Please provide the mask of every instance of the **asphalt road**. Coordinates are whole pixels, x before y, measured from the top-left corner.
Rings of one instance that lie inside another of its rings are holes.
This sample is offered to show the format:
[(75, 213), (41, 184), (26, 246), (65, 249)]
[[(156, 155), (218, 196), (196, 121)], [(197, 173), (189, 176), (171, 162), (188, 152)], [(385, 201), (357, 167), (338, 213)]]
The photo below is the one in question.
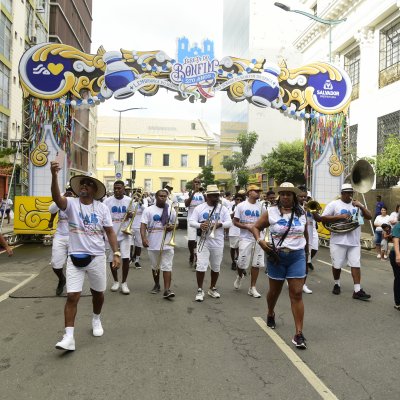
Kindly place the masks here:
[(264, 274), (260, 274), (257, 288), (264, 296), (257, 300), (247, 295), (248, 278), (238, 292), (232, 288), (236, 273), (231, 269), (227, 250), (218, 286), (222, 295), (220, 299), (205, 298), (203, 303), (194, 302), (196, 289), (195, 274), (189, 267), (184, 232), (179, 232), (174, 262), (173, 285), (176, 296), (171, 302), (149, 292), (153, 284), (145, 255), (142, 270), (131, 269), (128, 279), (131, 292), (129, 296), (107, 291), (102, 317), (105, 334), (100, 339), (91, 336), (91, 297), (82, 298), (79, 305), (75, 334), (77, 350), (68, 354), (53, 348), (63, 333), (63, 309), (65, 298), (7, 298), (7, 292), (49, 267), (50, 248), (37, 244), (25, 244), (16, 249), (13, 259), (0, 254), (0, 399), (172, 399), (320, 399), (400, 399), (398, 380), (399, 361), (398, 338), (400, 315), (393, 307), (392, 284), (393, 277), (390, 265), (363, 251), (363, 268), (362, 287), (373, 296), (370, 302), (352, 300), (352, 279), (346, 271), (342, 272), (342, 295), (334, 296), (331, 292), (333, 286), (327, 249), (322, 248), (314, 261), (315, 269), (308, 278), (309, 287), (313, 289), (313, 294), (304, 296), (306, 314), (304, 332), (308, 345), (308, 350), (298, 351), (291, 344), (294, 328), (287, 290), (285, 286), (276, 307), (277, 327), (276, 331), (262, 330), (266, 309), (265, 295), (268, 283)]

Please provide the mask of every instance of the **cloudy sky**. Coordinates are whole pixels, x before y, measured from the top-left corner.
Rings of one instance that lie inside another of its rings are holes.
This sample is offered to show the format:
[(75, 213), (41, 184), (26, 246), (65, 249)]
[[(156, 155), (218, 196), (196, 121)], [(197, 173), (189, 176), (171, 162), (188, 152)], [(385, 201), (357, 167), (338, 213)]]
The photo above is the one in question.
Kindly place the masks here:
[[(101, 44), (107, 50), (117, 50), (121, 48), (131, 50), (163, 50), (172, 57), (176, 58), (177, 44), (177, 38), (184, 36), (188, 37), (192, 45), (195, 41), (200, 44), (207, 38), (213, 40), (215, 44), (215, 54), (217, 58), (221, 58), (222, 26), (222, 0), (204, 0), (200, 2), (192, 0), (170, 0), (166, 1), (156, 0), (149, 2), (134, 0), (115, 0), (111, 1), (95, 0), (93, 4), (92, 49), (93, 54)], [(181, 102), (174, 99), (174, 93), (167, 93), (165, 89), (160, 89), (156, 96), (146, 97), (138, 93), (126, 100), (119, 100), (109, 99), (98, 108), (99, 115), (118, 116), (114, 109), (124, 109), (132, 107), (144, 107), (148, 109), (125, 112), (125, 115), (131, 117), (144, 117), (202, 119), (207, 121), (214, 131), (219, 132), (220, 102), (218, 98), (210, 99), (206, 104)]]

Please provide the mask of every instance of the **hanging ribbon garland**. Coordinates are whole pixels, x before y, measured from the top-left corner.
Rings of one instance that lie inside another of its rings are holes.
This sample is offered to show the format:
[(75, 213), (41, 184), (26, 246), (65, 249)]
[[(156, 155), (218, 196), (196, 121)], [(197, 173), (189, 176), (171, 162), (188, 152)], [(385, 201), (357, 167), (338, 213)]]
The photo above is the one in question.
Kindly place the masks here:
[(30, 136), (29, 134), (31, 149), (34, 148), (43, 140), (44, 130), (44, 124), (52, 124), (53, 133), (55, 140), (60, 148), (66, 152), (69, 161), (70, 161), (72, 137), (75, 131), (74, 116), (74, 109), (66, 104), (49, 100), (41, 100), (30, 96), (29, 101), (30, 129)]
[(335, 153), (339, 159), (342, 159), (342, 151), (341, 146), (342, 140), (345, 134), (346, 122), (346, 116), (343, 112), (335, 115), (321, 115), (316, 119), (311, 119), (306, 122), (306, 131), (304, 143), (305, 176), (307, 180), (309, 179), (313, 165), (320, 157), (322, 155), (329, 140), (333, 138), (333, 144)]

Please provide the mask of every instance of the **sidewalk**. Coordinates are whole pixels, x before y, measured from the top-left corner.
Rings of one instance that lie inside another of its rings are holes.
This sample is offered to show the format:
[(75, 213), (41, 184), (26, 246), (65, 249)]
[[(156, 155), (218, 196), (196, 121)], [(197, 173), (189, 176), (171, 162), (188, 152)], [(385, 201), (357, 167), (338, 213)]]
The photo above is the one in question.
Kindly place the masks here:
[[(5, 217), (3, 224), (2, 229), (0, 233), (4, 235), (8, 234), (12, 234), (14, 229), (14, 221), (11, 217), (10, 222), (10, 224), (8, 224), (8, 222), (6, 218)], [(1, 222), (1, 217), (0, 219), (0, 224)]]

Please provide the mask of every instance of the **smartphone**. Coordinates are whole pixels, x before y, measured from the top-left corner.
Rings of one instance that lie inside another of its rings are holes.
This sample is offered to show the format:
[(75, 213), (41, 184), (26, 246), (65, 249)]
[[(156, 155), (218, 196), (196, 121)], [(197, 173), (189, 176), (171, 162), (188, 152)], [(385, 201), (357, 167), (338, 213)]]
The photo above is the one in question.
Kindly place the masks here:
[(65, 151), (61, 150), (60, 149), (57, 153), (55, 159), (53, 160), (59, 164), (59, 168), (62, 169), (64, 165), (65, 155)]

